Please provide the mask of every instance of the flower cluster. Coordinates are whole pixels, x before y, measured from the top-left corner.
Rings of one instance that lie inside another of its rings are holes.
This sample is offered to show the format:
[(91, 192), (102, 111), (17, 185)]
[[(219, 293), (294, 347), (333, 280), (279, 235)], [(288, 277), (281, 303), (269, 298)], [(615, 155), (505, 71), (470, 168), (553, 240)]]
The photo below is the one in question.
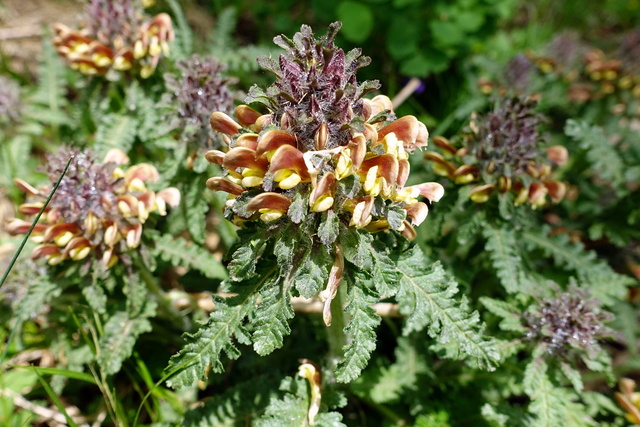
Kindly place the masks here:
[[(221, 165), (226, 171), (226, 176), (209, 178), (207, 185), (210, 189), (229, 192), (227, 216), (237, 224), (253, 221), (291, 223), (313, 224), (312, 216), (317, 215), (319, 221), (329, 215), (339, 218), (343, 225), (374, 232), (395, 229), (411, 239), (416, 234), (412, 226), (418, 225), (427, 217), (428, 205), (418, 200), (421, 195), (431, 202), (439, 201), (443, 194), (443, 187), (435, 182), (405, 187), (409, 172), (408, 152), (427, 145), (427, 128), (412, 115), (395, 120), (390, 100), (385, 96), (377, 96), (371, 100), (363, 98), (364, 94), (378, 87), (377, 82), (356, 83), (355, 72), (370, 61), (357, 50), (346, 53), (333, 44), (341, 23), (334, 23), (320, 40), (315, 39), (309, 27), (304, 25), (291, 41), (282, 36), (273, 40), (288, 51), (280, 56), (278, 61), (261, 58), (260, 63), (276, 75), (277, 81), (265, 91), (255, 86), (250, 90), (247, 102), (261, 103), (269, 112), (262, 114), (247, 105), (236, 107), (236, 121), (223, 112), (215, 112), (210, 119), (212, 128), (224, 135), (229, 147), (227, 152), (212, 150), (206, 153), (208, 161)], [(309, 230), (308, 235), (317, 235), (317, 230)], [(324, 244), (333, 244), (332, 240), (324, 240)]]
[(185, 60), (178, 61), (176, 65), (180, 73), (180, 78), (167, 72), (164, 76), (168, 92), (163, 96), (163, 104), (172, 110), (168, 115), (172, 127), (182, 129), (183, 140), (189, 141), (195, 139), (199, 142), (198, 145), (212, 147), (210, 143), (204, 144), (199, 141), (210, 141), (214, 139), (214, 135), (209, 129), (208, 123), (212, 111), (220, 111), (228, 113), (233, 112), (233, 96), (228, 86), (235, 81), (223, 75), (225, 67), (213, 58), (195, 55)]
[(636, 382), (629, 378), (624, 378), (620, 380), (619, 386), (620, 392), (615, 392), (615, 397), (618, 403), (626, 412), (624, 415), (628, 422), (636, 425), (640, 425), (640, 392), (635, 391), (636, 387)]
[(443, 137), (434, 137), (434, 142), (444, 153), (427, 152), (424, 158), (433, 162), (435, 172), (452, 180), (457, 184), (475, 184), (469, 195), (474, 202), (485, 203), (494, 192), (505, 193), (513, 191), (516, 195), (515, 204), (529, 203), (534, 207), (544, 205), (547, 195), (556, 203), (562, 200), (566, 193), (566, 184), (552, 179), (553, 171), (550, 163), (562, 165), (567, 161), (567, 149), (561, 146), (547, 147), (545, 160), (540, 145), (544, 142), (538, 130), (542, 118), (534, 110), (536, 103), (532, 99), (516, 98), (509, 98), (495, 104), (494, 110), (486, 115), (474, 116), (468, 130), (462, 137), (463, 148), (457, 148), (450, 141)]
[(143, 78), (149, 77), (155, 70), (161, 56), (170, 54), (168, 44), (174, 37), (171, 18), (166, 13), (161, 13), (149, 20), (144, 19), (140, 5), (132, 0), (90, 0), (86, 11), (87, 27), (78, 31), (61, 24), (55, 24), (53, 42), (57, 51), (68, 63), (73, 68), (86, 75), (112, 75), (117, 72), (137, 69)]
[(528, 329), (527, 338), (541, 342), (545, 345), (548, 353), (556, 355), (563, 355), (572, 350), (584, 352), (590, 357), (596, 355), (602, 351), (597, 341), (611, 336), (612, 332), (605, 324), (615, 318), (612, 314), (601, 309), (600, 302), (590, 297), (588, 291), (572, 284), (566, 292), (560, 293), (553, 298), (548, 298), (541, 301), (535, 306), (530, 308), (525, 315), (526, 325)]
[[(96, 162), (91, 151), (63, 149), (58, 155), (48, 157), (46, 172), (51, 183), (38, 189), (19, 179), (14, 180), (17, 186), (31, 198), (19, 207), (19, 212), (25, 215), (35, 215), (41, 210), (55, 183), (59, 178), (69, 158), (74, 156), (64, 178), (45, 210), (40, 222), (36, 224), (31, 235), (32, 240), (40, 244), (31, 253), (32, 258), (45, 258), (49, 264), (54, 265), (69, 259), (78, 261), (91, 256), (100, 260), (107, 269), (116, 263), (120, 254), (140, 245), (143, 225), (153, 211), (165, 216), (167, 205), (174, 206), (179, 203), (180, 194), (176, 188), (167, 188), (157, 193), (147, 188), (146, 183), (157, 181), (159, 177), (157, 170), (149, 164), (139, 164), (124, 169), (120, 167), (129, 161), (125, 154), (116, 149), (109, 152), (103, 163)], [(11, 219), (6, 229), (12, 234), (25, 234), (31, 226), (31, 222), (20, 219)]]
[[(533, 62), (537, 65), (541, 72), (547, 74), (556, 73), (565, 81), (569, 83), (568, 92), (569, 98), (572, 102), (583, 103), (593, 99), (598, 99), (610, 96), (620, 96), (622, 102), (627, 95), (634, 98), (640, 98), (640, 74), (638, 70), (637, 52), (640, 51), (640, 31), (633, 31), (624, 36), (617, 54), (612, 56), (606, 55), (602, 50), (581, 44), (576, 38), (568, 36), (558, 40), (554, 40), (547, 55), (532, 55)], [(640, 109), (635, 113), (640, 115)]]
[(20, 87), (16, 82), (3, 76), (0, 76), (0, 124), (7, 124), (15, 122), (19, 119), (21, 111), (20, 94)]

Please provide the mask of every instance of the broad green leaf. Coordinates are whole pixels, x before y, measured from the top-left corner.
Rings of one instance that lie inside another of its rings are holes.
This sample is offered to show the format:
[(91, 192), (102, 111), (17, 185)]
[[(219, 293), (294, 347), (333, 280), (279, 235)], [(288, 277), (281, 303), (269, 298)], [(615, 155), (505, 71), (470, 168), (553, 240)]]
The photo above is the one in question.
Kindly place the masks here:
[(360, 43), (366, 40), (369, 36), (374, 27), (374, 18), (372, 10), (366, 5), (355, 1), (347, 0), (340, 3), (336, 10), (338, 20), (342, 21), (343, 25), (341, 33), (348, 40), (355, 43)]

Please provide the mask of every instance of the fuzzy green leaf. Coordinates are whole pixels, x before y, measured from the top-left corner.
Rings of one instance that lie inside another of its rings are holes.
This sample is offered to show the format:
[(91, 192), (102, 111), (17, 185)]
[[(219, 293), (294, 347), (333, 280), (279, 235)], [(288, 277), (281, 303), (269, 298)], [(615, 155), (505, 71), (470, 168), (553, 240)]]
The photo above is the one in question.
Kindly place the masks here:
[(196, 270), (200, 272), (206, 277), (213, 279), (225, 279), (227, 275), (226, 271), (221, 262), (205, 249), (190, 243), (182, 238), (174, 238), (169, 235), (159, 235), (155, 242), (154, 254), (176, 266), (188, 267)]
[(322, 245), (308, 246), (300, 262), (300, 266), (297, 271), (293, 280), (294, 286), (303, 297), (310, 298), (314, 296), (323, 289), (328, 279), (330, 268), (333, 264), (333, 260), (326, 246)]
[(126, 309), (130, 316), (132, 317), (139, 316), (145, 308), (145, 303), (147, 302), (149, 295), (146, 285), (137, 272), (130, 272), (124, 279), (123, 293), (126, 295)]
[(243, 245), (233, 251), (231, 258), (231, 260), (228, 265), (229, 275), (232, 280), (237, 281), (249, 278), (255, 274), (256, 265), (265, 250), (266, 242), (261, 239), (243, 239), (241, 234), (239, 241), (247, 241)]
[(340, 234), (340, 243), (344, 250), (345, 259), (356, 266), (363, 272), (372, 278), (374, 285), (379, 293), (387, 297), (395, 295), (398, 288), (399, 273), (394, 262), (389, 256), (389, 250), (382, 242), (375, 240), (370, 233), (357, 230), (350, 228), (343, 228)]
[(267, 355), (277, 348), (282, 346), (284, 337), (290, 334), (291, 330), (288, 323), (289, 319), (294, 318), (294, 312), (291, 303), (291, 296), (289, 290), (290, 285), (280, 285), (278, 280), (268, 286), (264, 286), (260, 293), (262, 300), (256, 308), (255, 318), (251, 322), (255, 329), (253, 334), (254, 350), (261, 355)]
[(205, 378), (205, 373), (209, 365), (214, 373), (219, 373), (224, 370), (220, 358), (223, 351), (231, 358), (235, 359), (240, 355), (239, 351), (232, 342), (232, 338), (241, 325), (245, 318), (251, 311), (251, 306), (257, 297), (246, 295), (243, 301), (233, 306), (228, 306), (219, 301), (216, 302), (216, 311), (212, 312), (208, 323), (200, 328), (194, 335), (185, 334), (189, 342), (175, 355), (171, 357), (167, 369), (172, 376), (166, 383), (171, 387), (179, 389), (193, 386), (197, 381)]
[(404, 336), (427, 327), (428, 334), (439, 341), (443, 345), (449, 345), (449, 357), (461, 358), (463, 353), (471, 357), (478, 367), (491, 370), (500, 357), (494, 340), (482, 338), (478, 313), (470, 311), (465, 297), (455, 298), (458, 291), (456, 282), (447, 275), (440, 264), (427, 265), (427, 260), (419, 247), (415, 246), (400, 257), (397, 268), (401, 275), (399, 291), (396, 297), (400, 306), (400, 312), (407, 317), (403, 331)]
[(298, 224), (302, 222), (308, 213), (308, 203), (306, 195), (298, 191), (294, 196), (291, 204), (288, 210), (287, 214), (291, 219), (292, 223)]
[(374, 286), (379, 293), (385, 297), (390, 297), (396, 295), (398, 288), (398, 282), (400, 277), (394, 261), (389, 256), (389, 249), (380, 241), (374, 240), (369, 248), (369, 252), (371, 259), (371, 266), (370, 273)]
[(377, 295), (374, 294), (356, 278), (357, 283), (350, 285), (347, 297), (347, 305), (345, 310), (348, 314), (349, 321), (343, 332), (351, 339), (344, 348), (344, 359), (338, 363), (335, 373), (338, 382), (347, 383), (358, 377), (367, 364), (371, 354), (376, 346), (376, 336), (375, 329), (379, 324), (381, 320), (372, 306), (378, 300)]
[(154, 316), (156, 306), (155, 302), (147, 302), (144, 311), (141, 315), (131, 318), (128, 312), (117, 312), (110, 318), (104, 326), (104, 333), (100, 338), (98, 344), (98, 362), (106, 374), (111, 375), (120, 371), (122, 362), (132, 355), (133, 349), (138, 337), (143, 333), (151, 331), (152, 327), (148, 317)]
[(517, 240), (515, 235), (512, 230), (503, 228), (497, 228), (488, 226), (483, 229), (483, 234), (487, 241), (485, 248), (489, 253), (493, 266), (496, 270), (501, 283), (507, 292), (512, 294), (521, 291), (520, 287), (519, 278), (521, 274), (521, 259), (517, 251)]
[(94, 283), (82, 287), (82, 293), (85, 298), (92, 309), (93, 310), (98, 313), (102, 314), (106, 313), (107, 297), (102, 287), (99, 286)]
[(354, 229), (350, 227), (343, 227), (340, 233), (340, 243), (344, 250), (344, 255), (345, 259), (353, 264), (363, 271), (370, 271), (372, 266), (371, 249), (370, 249), (373, 239), (370, 233)]
[(331, 245), (335, 241), (338, 236), (340, 222), (338, 217), (332, 209), (331, 209), (322, 215), (322, 221), (318, 229), (318, 236), (323, 244), (327, 245)]

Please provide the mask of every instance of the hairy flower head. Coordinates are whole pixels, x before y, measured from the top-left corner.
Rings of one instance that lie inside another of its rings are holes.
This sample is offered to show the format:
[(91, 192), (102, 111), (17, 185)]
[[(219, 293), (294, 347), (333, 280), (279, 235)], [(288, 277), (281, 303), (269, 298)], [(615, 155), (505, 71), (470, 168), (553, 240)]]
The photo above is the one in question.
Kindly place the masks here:
[(7, 124), (15, 122), (19, 119), (21, 113), (20, 90), (19, 86), (15, 81), (0, 75), (0, 124)]
[[(32, 253), (32, 258), (45, 258), (49, 264), (57, 264), (68, 259), (79, 261), (91, 256), (102, 261), (105, 267), (111, 267), (118, 259), (119, 254), (140, 246), (142, 228), (151, 213), (166, 214), (167, 205), (174, 206), (179, 203), (180, 195), (176, 188), (167, 188), (157, 193), (147, 188), (146, 184), (159, 178), (157, 170), (149, 164), (140, 164), (124, 168), (129, 159), (120, 150), (113, 150), (108, 153), (103, 163), (98, 163), (90, 150), (63, 149), (56, 155), (49, 155), (45, 170), (51, 183), (38, 189), (19, 179), (14, 180), (17, 186), (29, 196), (29, 200), (18, 208), (21, 213), (28, 216), (37, 214), (42, 208), (45, 201), (62, 172), (69, 158), (74, 156), (65, 175), (41, 218), (31, 234), (33, 240), (39, 244)], [(25, 234), (31, 226), (31, 222), (19, 219), (12, 219), (6, 227), (11, 234)]]
[(495, 191), (502, 193), (513, 191), (516, 195), (515, 204), (528, 203), (534, 207), (544, 205), (548, 194), (553, 202), (560, 202), (566, 194), (566, 185), (553, 179), (552, 163), (562, 165), (566, 163), (568, 155), (566, 149), (561, 146), (553, 146), (543, 149), (544, 139), (540, 134), (538, 129), (541, 123), (541, 116), (534, 111), (535, 101), (516, 97), (502, 100), (495, 105), (493, 111), (483, 115), (474, 115), (468, 130), (461, 138), (464, 147), (458, 148), (445, 138), (437, 137), (433, 140), (443, 153), (429, 152), (424, 157), (434, 163), (434, 172), (448, 177), (459, 185), (474, 184), (470, 196), (473, 201), (481, 203), (486, 202)]
[(62, 24), (55, 24), (53, 42), (57, 51), (71, 67), (86, 75), (103, 75), (116, 76), (118, 72), (135, 69), (145, 79), (155, 72), (160, 57), (169, 55), (169, 43), (174, 37), (171, 18), (167, 14), (162, 13), (150, 19), (143, 15), (141, 3), (130, 0), (89, 0), (86, 11), (87, 26), (81, 30), (74, 30)]
[[(355, 72), (370, 61), (356, 49), (346, 54), (334, 45), (334, 38), (341, 24), (333, 23), (324, 37), (315, 39), (309, 27), (304, 25), (291, 41), (283, 36), (274, 38), (275, 43), (287, 50), (277, 60), (261, 58), (260, 63), (276, 75), (276, 82), (266, 90), (253, 86), (246, 101), (262, 105), (267, 111), (264, 115), (244, 104), (236, 109), (236, 121), (223, 112), (215, 112), (210, 119), (212, 128), (224, 134), (229, 145), (228, 152), (210, 151), (206, 157), (210, 162), (220, 164), (226, 171), (225, 177), (213, 177), (207, 182), (210, 189), (229, 192), (228, 216), (237, 223), (252, 221), (272, 222), (277, 220), (298, 223), (309, 216), (317, 216), (320, 223), (329, 215), (338, 217), (344, 225), (373, 232), (394, 229), (413, 236), (412, 225), (419, 225), (427, 215), (428, 206), (418, 198), (425, 197), (430, 202), (438, 201), (443, 194), (443, 188), (435, 182), (405, 187), (409, 172), (408, 153), (427, 144), (427, 128), (412, 115), (396, 119), (389, 99), (385, 95), (366, 100), (363, 95), (379, 86), (377, 82), (357, 82)], [(322, 243), (333, 244), (334, 237)]]
[(589, 358), (601, 351), (598, 341), (612, 335), (612, 331), (604, 324), (614, 319), (613, 315), (602, 309), (598, 300), (591, 298), (587, 290), (580, 288), (572, 284), (566, 292), (558, 292), (555, 297), (542, 300), (528, 310), (525, 317), (528, 330), (527, 338), (544, 343), (548, 353), (556, 355), (565, 355), (571, 351), (585, 353)]
[(231, 114), (233, 110), (233, 96), (229, 86), (235, 81), (223, 75), (225, 67), (216, 60), (210, 57), (202, 57), (198, 55), (194, 55), (186, 60), (177, 61), (176, 65), (180, 75), (166, 73), (164, 77), (168, 91), (163, 97), (163, 104), (172, 109), (169, 116), (173, 127), (182, 129), (182, 138), (187, 141), (195, 139), (200, 147), (205, 146), (212, 148), (221, 144), (212, 144), (207, 142), (218, 138), (209, 128), (209, 118), (212, 111), (219, 111)]

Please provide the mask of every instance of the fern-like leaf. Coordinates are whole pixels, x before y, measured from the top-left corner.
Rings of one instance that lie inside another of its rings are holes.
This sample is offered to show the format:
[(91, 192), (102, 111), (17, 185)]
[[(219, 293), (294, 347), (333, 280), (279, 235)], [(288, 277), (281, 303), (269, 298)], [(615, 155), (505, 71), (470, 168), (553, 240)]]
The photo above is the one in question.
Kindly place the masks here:
[(155, 314), (156, 305), (155, 302), (147, 302), (143, 313), (135, 317), (131, 317), (129, 313), (123, 311), (115, 313), (107, 322), (104, 326), (104, 333), (100, 338), (98, 344), (99, 351), (97, 360), (101, 368), (106, 374), (111, 375), (120, 371), (123, 361), (130, 357), (137, 339), (142, 333), (151, 331), (152, 327), (148, 319)]
[(221, 356), (223, 351), (231, 360), (241, 356), (233, 341), (234, 336), (239, 341), (246, 344), (250, 342), (248, 338), (249, 334), (243, 324), (244, 320), (255, 312), (255, 308), (260, 295), (259, 291), (263, 285), (267, 286), (275, 280), (275, 267), (262, 274), (235, 286), (230, 286), (230, 291), (238, 295), (228, 298), (216, 298), (216, 310), (211, 313), (208, 323), (200, 328), (195, 334), (185, 334), (185, 338), (189, 341), (179, 353), (171, 357), (168, 368), (170, 377), (167, 383), (170, 387), (183, 388), (192, 386), (195, 382), (204, 378), (206, 370), (210, 367), (212, 372), (219, 373), (223, 371)]
[(399, 290), (396, 296), (400, 306), (400, 312), (407, 316), (403, 332), (404, 336), (427, 327), (428, 334), (439, 341), (443, 345), (449, 345), (449, 357), (461, 358), (460, 352), (470, 356), (478, 367), (491, 370), (500, 357), (494, 341), (482, 338), (478, 312), (470, 312), (466, 298), (456, 298), (458, 284), (446, 274), (439, 262), (429, 266), (424, 255), (419, 247), (415, 246), (400, 257), (397, 268), (401, 277)]
[(596, 425), (585, 416), (585, 409), (583, 405), (576, 403), (577, 397), (570, 389), (555, 387), (548, 375), (548, 366), (542, 357), (535, 359), (526, 366), (524, 380), (525, 392), (530, 396), (531, 402), (528, 409), (536, 418), (532, 425), (546, 427), (552, 427), (565, 425), (578, 426), (591, 426)]
[(610, 181), (614, 188), (622, 190), (625, 184), (624, 173), (626, 169), (622, 159), (613, 145), (607, 138), (602, 128), (598, 126), (592, 126), (588, 123), (584, 121), (568, 120), (564, 129), (566, 134), (571, 137), (579, 143), (581, 148), (585, 151), (587, 159), (591, 164), (591, 169), (597, 172), (600, 178)]
[(548, 227), (543, 227), (538, 230), (525, 232), (522, 237), (526, 245), (532, 249), (540, 249), (548, 256), (552, 257), (557, 265), (575, 271), (580, 281), (588, 286), (593, 296), (599, 299), (603, 304), (608, 305), (618, 300), (625, 299), (627, 287), (635, 283), (632, 279), (617, 273), (605, 262), (597, 258), (595, 252), (585, 250), (581, 243), (572, 243), (567, 234), (561, 234), (550, 236)]
[(204, 404), (189, 411), (185, 414), (184, 423), (185, 427), (235, 426), (249, 419), (257, 418), (268, 404), (270, 395), (269, 385), (271, 384), (270, 378), (259, 377), (255, 379), (237, 384), (223, 393), (207, 400)]
[(65, 70), (65, 66), (56, 51), (51, 41), (51, 37), (43, 36), (42, 55), (41, 54), (42, 61), (39, 67), (39, 79), (37, 87), (32, 99), (36, 102), (47, 107), (50, 112), (56, 115), (62, 113), (61, 109), (65, 100), (65, 81), (63, 74)]
[(25, 321), (42, 312), (48, 303), (61, 294), (64, 289), (59, 285), (48, 280), (47, 276), (39, 276), (36, 280), (30, 281), (26, 293), (19, 303), (16, 310), (16, 317), (21, 321)]
[(251, 322), (255, 329), (253, 334), (254, 350), (261, 355), (267, 355), (277, 348), (282, 346), (284, 337), (288, 335), (291, 331), (288, 321), (295, 316), (291, 303), (291, 298), (289, 287), (285, 284), (281, 286), (277, 280), (269, 286), (265, 286), (261, 291), (262, 300), (256, 308), (255, 318)]
[(347, 306), (345, 310), (348, 314), (349, 321), (344, 330), (345, 334), (349, 337), (349, 341), (344, 348), (344, 359), (338, 363), (335, 374), (337, 381), (347, 383), (358, 377), (367, 364), (376, 345), (376, 336), (375, 329), (382, 319), (376, 314), (372, 304), (378, 300), (377, 295), (373, 294), (364, 284), (362, 280), (356, 280), (356, 283), (350, 285), (347, 297)]
[(188, 267), (197, 270), (205, 276), (211, 279), (225, 279), (227, 275), (226, 271), (221, 262), (214, 258), (214, 256), (206, 250), (194, 244), (191, 244), (182, 238), (174, 238), (169, 235), (159, 235), (155, 240), (154, 254), (176, 266)]
[(521, 266), (521, 259), (517, 251), (517, 240), (515, 235), (512, 230), (497, 228), (491, 226), (483, 227), (483, 234), (487, 241), (485, 248), (489, 253), (493, 266), (496, 270), (501, 283), (507, 292), (513, 294), (521, 291), (520, 286), (519, 279), (521, 272), (518, 267)]
[(94, 150), (98, 159), (104, 158), (105, 155), (110, 149), (117, 148), (127, 153), (131, 149), (135, 140), (139, 123), (135, 116), (127, 113), (121, 114), (111, 113), (113, 114), (106, 114), (98, 125), (95, 138), (95, 145)]
[(524, 333), (526, 330), (522, 324), (522, 309), (508, 302), (487, 297), (481, 297), (480, 301), (487, 310), (501, 318), (500, 327), (503, 331), (510, 331), (520, 333)]
[(175, 355), (171, 357), (167, 369), (172, 377), (166, 383), (171, 387), (179, 389), (192, 386), (199, 380), (204, 379), (206, 370), (210, 367), (215, 374), (223, 371), (223, 366), (220, 360), (223, 350), (232, 360), (240, 356), (239, 350), (234, 346), (232, 339), (237, 329), (241, 328), (244, 319), (251, 311), (251, 306), (255, 301), (255, 296), (246, 295), (242, 302), (232, 306), (228, 306), (220, 301), (216, 301), (216, 311), (212, 312), (208, 323), (200, 328), (194, 335), (186, 335), (189, 343)]
[(171, 9), (175, 23), (175, 40), (172, 46), (172, 51), (171, 55), (173, 59), (183, 59), (190, 55), (193, 49), (193, 34), (191, 28), (188, 23), (186, 17), (180, 4), (177, 0), (168, 0), (168, 4)]
[(209, 209), (209, 202), (203, 195), (203, 188), (206, 188), (206, 175), (202, 174), (199, 178), (193, 179), (185, 190), (183, 190), (184, 198), (184, 203), (181, 204), (189, 233), (194, 241), (203, 244), (206, 236), (206, 225), (205, 216)]
[[(279, 389), (285, 392), (284, 396), (280, 399), (272, 398), (267, 408), (263, 417), (256, 421), (255, 425), (259, 427), (280, 427), (284, 425), (293, 426), (306, 426), (310, 425), (308, 420), (309, 394), (308, 387), (305, 380), (301, 378), (292, 378), (288, 377), (282, 383)], [(340, 427), (345, 426), (341, 421), (342, 417), (338, 412), (321, 412), (315, 419), (315, 425), (331, 427)]]

